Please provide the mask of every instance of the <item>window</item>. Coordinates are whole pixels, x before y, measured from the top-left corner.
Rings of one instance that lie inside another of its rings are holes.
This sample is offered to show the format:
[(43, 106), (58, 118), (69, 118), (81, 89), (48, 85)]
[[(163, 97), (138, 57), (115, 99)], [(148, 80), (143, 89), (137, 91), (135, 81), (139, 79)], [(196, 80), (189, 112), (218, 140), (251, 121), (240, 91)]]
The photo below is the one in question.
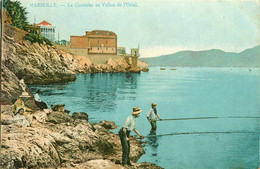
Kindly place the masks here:
[(98, 39), (98, 43), (99, 45), (99, 41)]
[(99, 51), (99, 48), (98, 49)]

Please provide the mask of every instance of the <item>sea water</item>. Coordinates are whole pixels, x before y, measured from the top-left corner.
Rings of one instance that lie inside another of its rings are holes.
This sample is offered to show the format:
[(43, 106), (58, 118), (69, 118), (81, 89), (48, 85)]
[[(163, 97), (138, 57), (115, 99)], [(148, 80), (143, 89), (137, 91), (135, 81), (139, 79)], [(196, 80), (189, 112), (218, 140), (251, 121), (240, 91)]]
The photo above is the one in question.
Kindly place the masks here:
[[(118, 125), (118, 129), (114, 130), (115, 134), (121, 128), (125, 120), (131, 113), (133, 107), (139, 106), (142, 110), (141, 116), (137, 120), (137, 129), (141, 134), (145, 136), (149, 135), (150, 129), (150, 125), (146, 118), (147, 113), (151, 107), (151, 103), (157, 103), (157, 109), (158, 113), (162, 119), (183, 118), (214, 117), (220, 117), (213, 119), (200, 119), (180, 120), (158, 121), (156, 134), (159, 135), (175, 133), (183, 133), (185, 134), (169, 135), (154, 137), (150, 137), (143, 139), (146, 143), (144, 148), (146, 153), (140, 158), (138, 162), (151, 162), (168, 169), (175, 168), (181, 169), (192, 168), (204, 169), (213, 168), (225, 169), (234, 168), (247, 168), (249, 169), (258, 168), (259, 164), (259, 118), (247, 118), (250, 117), (260, 117), (260, 72), (258, 68), (190, 68), (178, 67), (176, 71), (167, 67), (164, 71), (157, 67), (152, 67), (149, 72), (135, 73), (107, 73), (85, 74), (77, 75), (77, 81), (63, 84), (29, 86), (32, 91), (41, 90), (40, 96), (42, 100), (46, 102), (49, 107), (52, 104), (65, 104), (68, 111), (75, 112), (85, 112), (89, 114), (90, 122), (98, 122), (102, 120), (108, 120), (113, 121)], [(235, 118), (225, 118), (227, 117), (237, 117)]]

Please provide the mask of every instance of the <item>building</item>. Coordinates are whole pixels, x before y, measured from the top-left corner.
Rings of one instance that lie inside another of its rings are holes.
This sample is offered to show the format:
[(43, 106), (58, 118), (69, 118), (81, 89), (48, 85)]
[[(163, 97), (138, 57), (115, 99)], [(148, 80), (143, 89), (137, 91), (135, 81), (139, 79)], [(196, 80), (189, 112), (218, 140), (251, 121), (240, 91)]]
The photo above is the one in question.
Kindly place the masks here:
[(121, 56), (125, 54), (126, 54), (126, 48), (124, 47), (118, 47), (117, 50), (117, 54)]
[(43, 21), (37, 25), (40, 27), (41, 36), (42, 36), (48, 39), (53, 42), (54, 42), (55, 38), (55, 27), (51, 24), (48, 22), (44, 20), (45, 21)]
[(91, 55), (100, 54), (113, 55), (117, 55), (117, 36), (114, 32), (110, 31), (100, 30), (94, 30), (90, 32), (86, 30), (86, 34), (82, 36), (71, 36), (70, 38), (71, 46), (70, 46), (73, 53), (78, 54)]

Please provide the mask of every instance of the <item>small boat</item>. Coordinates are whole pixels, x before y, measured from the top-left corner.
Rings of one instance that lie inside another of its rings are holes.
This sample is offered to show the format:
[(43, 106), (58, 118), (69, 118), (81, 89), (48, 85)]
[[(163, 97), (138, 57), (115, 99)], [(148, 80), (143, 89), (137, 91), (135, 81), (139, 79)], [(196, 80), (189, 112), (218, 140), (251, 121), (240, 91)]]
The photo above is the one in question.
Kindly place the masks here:
[(176, 68), (172, 68), (171, 70), (178, 70)]
[(165, 70), (165, 68), (160, 68), (160, 70)]

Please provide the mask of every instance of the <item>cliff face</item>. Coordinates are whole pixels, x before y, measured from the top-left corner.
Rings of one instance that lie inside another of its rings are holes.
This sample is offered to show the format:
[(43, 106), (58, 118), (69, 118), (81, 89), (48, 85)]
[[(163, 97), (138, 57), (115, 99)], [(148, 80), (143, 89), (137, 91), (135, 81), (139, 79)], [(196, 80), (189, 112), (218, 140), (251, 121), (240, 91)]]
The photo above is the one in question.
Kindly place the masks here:
[(26, 84), (43, 84), (72, 81), (76, 79), (75, 73), (87, 73), (110, 72), (140, 72), (140, 68), (133, 68), (131, 58), (111, 59), (110, 58), (106, 64), (93, 65), (89, 59), (83, 56), (77, 56), (47, 45), (46, 44), (32, 43), (23, 39), (26, 33), (24, 31), (20, 31), (8, 24), (4, 24), (3, 49), (3, 53), (1, 65), (2, 69), (2, 86), (1, 103), (12, 103), (11, 99), (16, 99), (20, 95), (22, 91), (18, 84), (20, 79), (24, 79)]
[(73, 62), (73, 58), (70, 54), (62, 52), (54, 48), (47, 45), (35, 43), (32, 44), (28, 41), (22, 41), (18, 42), (11, 36), (7, 33), (12, 31), (8, 30), (13, 28), (9, 26), (4, 28), (5, 32), (3, 39), (3, 51), (2, 64), (4, 65), (20, 79), (24, 79), (26, 84), (37, 84), (50, 83), (64, 81), (68, 81), (75, 80), (76, 76), (73, 70), (74, 70), (76, 66), (75, 62)]

